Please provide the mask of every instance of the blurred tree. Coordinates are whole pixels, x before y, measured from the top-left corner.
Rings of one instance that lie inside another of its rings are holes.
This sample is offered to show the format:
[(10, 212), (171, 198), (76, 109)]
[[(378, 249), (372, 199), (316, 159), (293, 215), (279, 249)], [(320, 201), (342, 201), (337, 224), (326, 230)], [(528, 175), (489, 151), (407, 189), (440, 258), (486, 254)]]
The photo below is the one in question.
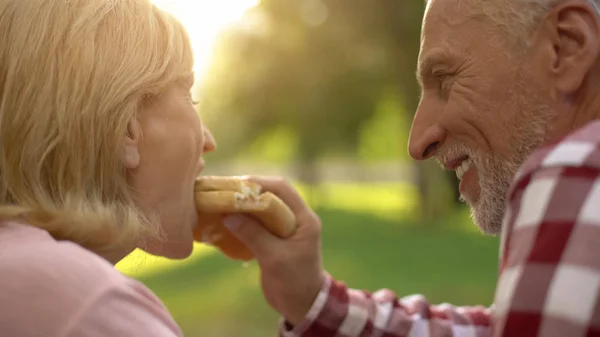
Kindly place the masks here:
[(336, 10), (317, 0), (308, 1), (288, 0), (284, 1), (264, 1), (258, 9), (252, 13), (248, 21), (249, 26), (236, 27), (225, 34), (214, 58), (215, 63), (210, 72), (204, 90), (206, 96), (204, 110), (213, 111), (216, 118), (210, 121), (230, 129), (229, 121), (236, 119), (245, 130), (237, 129), (236, 138), (227, 140), (237, 145), (248, 143), (258, 135), (281, 125), (286, 125), (295, 130), (299, 139), (295, 159), (304, 169), (299, 172), (305, 182), (314, 183), (318, 181), (313, 168), (317, 159), (326, 152), (355, 153), (359, 142), (361, 125), (372, 117), (376, 109), (386, 68), (382, 47), (378, 42), (366, 40), (358, 27), (349, 25), (344, 11)]
[[(261, 135), (282, 127), (295, 135), (294, 159), (301, 169), (298, 176), (306, 183), (315, 184), (319, 182), (315, 165), (318, 159), (326, 153), (353, 155), (368, 148), (360, 144), (362, 130), (388, 98), (391, 87), (402, 106), (395, 112), (407, 127), (419, 102), (419, 89), (414, 77), (420, 41), (420, 26), (425, 2), (419, 0), (263, 0), (258, 8), (248, 14), (247, 20), (224, 33), (213, 57), (214, 62), (203, 86), (203, 110), (209, 123), (217, 133), (226, 133), (228, 137), (220, 137), (220, 156), (227, 156), (250, 144)], [(416, 163), (415, 171), (420, 193), (421, 216), (427, 218), (438, 218), (444, 215), (451, 206), (452, 197), (445, 177), (433, 163)]]
[[(389, 80), (398, 79), (407, 117), (412, 119), (417, 108), (420, 98), (420, 91), (415, 76), (419, 50), (421, 25), (425, 7), (425, 1), (419, 0), (398, 1), (392, 0), (379, 0), (380, 6), (376, 6), (379, 10), (380, 25), (377, 34), (385, 37), (386, 43), (389, 47), (392, 62), (389, 66), (389, 72), (393, 78)], [(456, 178), (441, 173), (439, 168), (433, 161), (415, 162), (415, 171), (420, 194), (420, 215), (423, 220), (439, 219), (445, 217), (455, 206), (455, 186)]]

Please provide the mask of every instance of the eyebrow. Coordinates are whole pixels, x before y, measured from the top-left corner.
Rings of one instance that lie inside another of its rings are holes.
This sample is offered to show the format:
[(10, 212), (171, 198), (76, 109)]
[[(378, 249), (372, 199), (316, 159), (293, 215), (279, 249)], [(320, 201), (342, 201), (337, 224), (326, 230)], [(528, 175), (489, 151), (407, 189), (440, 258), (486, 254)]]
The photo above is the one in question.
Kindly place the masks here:
[(439, 65), (449, 65), (453, 57), (447, 52), (440, 49), (436, 49), (431, 51), (424, 54), (420, 59), (417, 69), (416, 77), (418, 82), (421, 87), (423, 87), (423, 83), (425, 79), (433, 75), (434, 68)]

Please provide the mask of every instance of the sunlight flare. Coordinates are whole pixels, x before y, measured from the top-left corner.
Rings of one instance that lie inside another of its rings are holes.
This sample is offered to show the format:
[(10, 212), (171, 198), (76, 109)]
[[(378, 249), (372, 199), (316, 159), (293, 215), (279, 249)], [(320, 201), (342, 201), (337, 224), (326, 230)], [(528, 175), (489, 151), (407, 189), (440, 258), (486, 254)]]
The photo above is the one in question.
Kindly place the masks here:
[(230, 25), (240, 21), (246, 11), (258, 5), (261, 0), (220, 0), (216, 1), (196, 0), (152, 0), (154, 4), (160, 8), (170, 13), (182, 22), (189, 34), (192, 41), (195, 57), (195, 63), (194, 70), (196, 74), (196, 84), (202, 81), (207, 72), (211, 57), (220, 32), (221, 32)]

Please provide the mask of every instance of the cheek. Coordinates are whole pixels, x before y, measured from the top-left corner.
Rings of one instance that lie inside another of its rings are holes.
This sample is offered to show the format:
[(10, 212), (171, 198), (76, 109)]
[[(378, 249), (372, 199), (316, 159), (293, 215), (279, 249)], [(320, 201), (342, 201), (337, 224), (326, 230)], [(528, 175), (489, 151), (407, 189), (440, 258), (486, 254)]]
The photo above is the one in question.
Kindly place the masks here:
[(196, 137), (195, 133), (188, 123), (187, 125), (180, 125), (173, 127), (167, 140), (163, 141), (165, 146), (161, 147), (162, 156), (166, 162), (170, 161), (175, 162), (182, 168), (188, 166), (187, 163), (191, 163), (196, 155)]
[(451, 136), (471, 146), (476, 142), (478, 148), (484, 147), (487, 142), (486, 128), (486, 116), (489, 112), (485, 104), (485, 100), (477, 89), (464, 85), (457, 81), (453, 86), (452, 92), (445, 107), (442, 121)]
[(194, 110), (190, 115), (190, 119), (189, 124), (192, 136), (192, 140), (193, 144), (191, 144), (194, 151), (194, 157), (197, 162), (199, 160), (203, 153), (204, 144), (206, 140), (204, 136), (204, 131), (203, 133), (204, 128), (203, 124), (198, 113)]
[(495, 92), (491, 86), (476, 82), (458, 81), (453, 85), (453, 90), (445, 110), (444, 123), (450, 135), (474, 150), (482, 151), (486, 153), (501, 153), (505, 152), (507, 124), (506, 122), (507, 112), (511, 110), (511, 100), (506, 99), (505, 93)]
[(175, 137), (176, 143), (172, 145), (181, 149), (177, 152), (185, 152), (184, 158), (196, 162), (201, 153), (201, 146), (204, 140), (202, 130), (202, 124), (200, 119), (194, 108), (192, 106), (181, 109), (179, 118), (170, 120), (174, 123), (171, 126), (171, 135)]
[(197, 117), (195, 119), (190, 117), (180, 118), (170, 117), (172, 118), (158, 118), (154, 120), (144, 133), (144, 145), (145, 151), (143, 159), (146, 167), (157, 175), (182, 178), (194, 173), (198, 164), (199, 152), (198, 148), (200, 123)]

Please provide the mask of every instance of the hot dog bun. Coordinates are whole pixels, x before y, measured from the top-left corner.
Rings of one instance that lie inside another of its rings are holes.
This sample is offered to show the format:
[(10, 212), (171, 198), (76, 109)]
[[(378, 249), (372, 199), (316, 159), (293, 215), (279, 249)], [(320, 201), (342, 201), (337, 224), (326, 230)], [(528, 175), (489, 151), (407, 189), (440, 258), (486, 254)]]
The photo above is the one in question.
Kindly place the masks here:
[(296, 220), (294, 215), (287, 205), (275, 195), (269, 192), (262, 192), (261, 186), (238, 177), (205, 176), (197, 179), (195, 183), (195, 201), (198, 212), (199, 223), (194, 232), (194, 240), (215, 246), (227, 256), (233, 259), (247, 261), (254, 258), (253, 253), (226, 228), (223, 223), (224, 216), (236, 213), (242, 213), (254, 216), (271, 234), (284, 238), (289, 237), (296, 230)]

